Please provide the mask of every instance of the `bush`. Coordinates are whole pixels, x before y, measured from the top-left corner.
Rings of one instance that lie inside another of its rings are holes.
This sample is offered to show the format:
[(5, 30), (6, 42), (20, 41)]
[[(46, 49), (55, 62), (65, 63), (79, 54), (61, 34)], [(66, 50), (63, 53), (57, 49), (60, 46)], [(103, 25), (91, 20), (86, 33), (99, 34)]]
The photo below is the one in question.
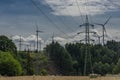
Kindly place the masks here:
[(40, 72), (40, 75), (44, 75), (43, 76), (47, 75), (47, 71), (44, 69), (43, 68)]
[(1, 75), (12, 76), (21, 75), (22, 71), (22, 68), (19, 62), (15, 59), (14, 58), (11, 54), (12, 53), (6, 52), (1, 52), (0, 50), (0, 73)]
[(113, 70), (114, 75), (115, 74), (119, 74), (120, 72), (120, 59), (119, 59)]

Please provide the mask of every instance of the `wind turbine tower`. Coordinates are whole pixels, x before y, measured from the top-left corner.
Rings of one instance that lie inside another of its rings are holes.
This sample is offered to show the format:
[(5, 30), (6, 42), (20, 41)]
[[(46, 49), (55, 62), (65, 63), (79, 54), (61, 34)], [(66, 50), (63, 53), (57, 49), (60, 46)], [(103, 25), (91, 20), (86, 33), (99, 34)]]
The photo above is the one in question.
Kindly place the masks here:
[(105, 33), (107, 33), (106, 30), (105, 26), (109, 21), (111, 19), (111, 15), (106, 21), (104, 24), (98, 24), (100, 23), (95, 24), (98, 25), (102, 26), (102, 30), (103, 42), (103, 47), (105, 44)]

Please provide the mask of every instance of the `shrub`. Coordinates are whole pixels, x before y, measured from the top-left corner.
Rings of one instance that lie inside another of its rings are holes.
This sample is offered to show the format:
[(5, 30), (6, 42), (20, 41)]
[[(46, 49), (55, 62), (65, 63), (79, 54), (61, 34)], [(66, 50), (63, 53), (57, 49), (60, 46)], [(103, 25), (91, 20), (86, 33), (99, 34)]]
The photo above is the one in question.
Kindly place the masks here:
[(19, 62), (15, 59), (14, 58), (11, 54), (12, 53), (6, 52), (1, 52), (0, 50), (0, 73), (1, 75), (12, 76), (20, 75), (22, 71), (22, 68)]
[(47, 71), (44, 69), (43, 68), (40, 72), (40, 75), (45, 75), (43, 76), (47, 75)]

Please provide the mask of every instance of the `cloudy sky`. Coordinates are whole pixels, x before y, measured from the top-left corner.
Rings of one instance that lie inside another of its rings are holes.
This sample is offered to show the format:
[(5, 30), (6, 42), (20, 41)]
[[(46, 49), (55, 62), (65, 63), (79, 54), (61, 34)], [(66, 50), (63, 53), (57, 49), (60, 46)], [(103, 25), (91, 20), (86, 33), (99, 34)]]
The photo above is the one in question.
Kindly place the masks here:
[[(79, 25), (84, 23), (85, 21), (85, 15), (87, 14), (89, 17), (89, 22), (92, 23), (101, 23), (103, 24), (109, 16), (113, 16), (112, 17), (106, 26), (107, 32), (107, 33), (109, 36), (109, 38), (119, 39), (120, 37), (119, 32), (120, 34), (120, 26), (119, 28), (120, 22), (120, 0), (0, 0), (0, 35), (5, 34), (3, 35), (12, 36), (17, 36), (21, 35), (22, 36), (27, 40), (31, 38), (35, 33), (36, 27), (34, 26), (38, 25), (40, 31), (41, 30), (45, 32), (40, 34), (40, 38), (46, 41), (49, 40), (53, 33), (56, 37), (57, 40), (65, 40), (69, 37), (70, 37), (69, 41), (70, 40), (74, 38), (78, 40), (78, 36), (77, 38), (72, 34), (75, 34), (80, 31), (84, 31), (84, 28), (79, 28)], [(102, 30), (100, 26), (95, 26), (95, 30), (100, 32), (98, 33), (101, 35)]]

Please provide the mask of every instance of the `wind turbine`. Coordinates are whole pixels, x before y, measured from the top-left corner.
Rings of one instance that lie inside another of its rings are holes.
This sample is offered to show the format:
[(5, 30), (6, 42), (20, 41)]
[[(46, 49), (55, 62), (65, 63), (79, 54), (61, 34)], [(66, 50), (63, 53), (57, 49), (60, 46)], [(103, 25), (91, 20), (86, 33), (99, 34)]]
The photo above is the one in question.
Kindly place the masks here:
[(104, 40), (105, 42), (105, 33), (107, 33), (106, 30), (105, 26), (109, 21), (111, 19), (111, 15), (106, 21), (104, 24), (95, 23), (97, 24), (95, 25), (99, 25), (102, 26), (103, 32), (102, 31), (103, 35), (102, 33), (103, 39), (103, 46), (105, 44)]
[(98, 33), (94, 33), (93, 37), (97, 37), (98, 39), (98, 44), (100, 44), (101, 40), (100, 42), (102, 35), (101, 37)]

